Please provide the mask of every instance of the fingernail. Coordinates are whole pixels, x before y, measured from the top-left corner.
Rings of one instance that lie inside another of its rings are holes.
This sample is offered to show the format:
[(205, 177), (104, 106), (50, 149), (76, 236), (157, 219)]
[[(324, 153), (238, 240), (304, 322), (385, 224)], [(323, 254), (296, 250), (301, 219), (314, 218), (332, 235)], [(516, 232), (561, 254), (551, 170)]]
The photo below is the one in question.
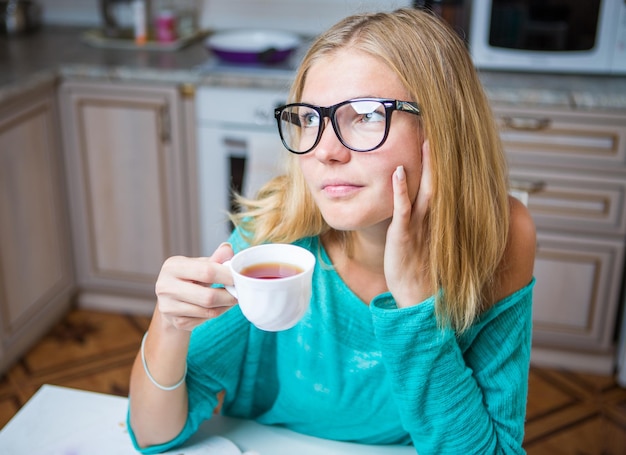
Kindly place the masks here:
[(399, 181), (405, 180), (405, 174), (404, 167), (401, 165), (399, 165), (396, 169), (396, 176)]

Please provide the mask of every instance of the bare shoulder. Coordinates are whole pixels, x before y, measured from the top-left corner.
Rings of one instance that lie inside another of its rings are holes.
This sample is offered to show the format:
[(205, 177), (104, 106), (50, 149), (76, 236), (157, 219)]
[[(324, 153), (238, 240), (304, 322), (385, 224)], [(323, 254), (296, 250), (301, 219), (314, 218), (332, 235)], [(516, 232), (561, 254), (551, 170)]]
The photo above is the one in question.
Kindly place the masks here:
[(507, 246), (501, 263), (498, 270), (498, 275), (496, 279), (497, 289), (494, 302), (499, 300), (526, 286), (532, 280), (535, 259), (536, 245), (536, 232), (534, 222), (527, 207), (515, 198), (509, 197), (510, 211), (510, 225)]

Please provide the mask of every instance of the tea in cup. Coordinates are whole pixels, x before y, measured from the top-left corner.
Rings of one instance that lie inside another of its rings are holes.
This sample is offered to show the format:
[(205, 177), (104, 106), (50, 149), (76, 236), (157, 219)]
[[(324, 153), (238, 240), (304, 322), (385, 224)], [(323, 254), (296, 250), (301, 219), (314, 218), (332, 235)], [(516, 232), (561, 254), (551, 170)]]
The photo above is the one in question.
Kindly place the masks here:
[(226, 286), (227, 290), (238, 299), (240, 308), (245, 317), (258, 328), (267, 331), (279, 331), (291, 328), (302, 318), (309, 306), (312, 290), (312, 277), (316, 259), (312, 253), (301, 247), (289, 244), (263, 244), (240, 251), (231, 260), (226, 262), (230, 267), (233, 276), (234, 286)]

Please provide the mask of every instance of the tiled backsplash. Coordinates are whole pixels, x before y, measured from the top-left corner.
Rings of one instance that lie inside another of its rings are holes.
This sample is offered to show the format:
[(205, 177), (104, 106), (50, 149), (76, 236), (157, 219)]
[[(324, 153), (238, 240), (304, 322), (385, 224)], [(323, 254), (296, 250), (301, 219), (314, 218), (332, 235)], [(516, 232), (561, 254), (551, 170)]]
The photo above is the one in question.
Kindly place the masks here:
[[(270, 28), (294, 31), (305, 34), (317, 34), (342, 17), (355, 12), (367, 10), (387, 10), (412, 4), (410, 0), (210, 0), (199, 0), (201, 7), (200, 23), (203, 28), (216, 29), (241, 28)], [(99, 7), (99, 0), (40, 0), (44, 13), (44, 22), (51, 24), (96, 26), (100, 24)]]

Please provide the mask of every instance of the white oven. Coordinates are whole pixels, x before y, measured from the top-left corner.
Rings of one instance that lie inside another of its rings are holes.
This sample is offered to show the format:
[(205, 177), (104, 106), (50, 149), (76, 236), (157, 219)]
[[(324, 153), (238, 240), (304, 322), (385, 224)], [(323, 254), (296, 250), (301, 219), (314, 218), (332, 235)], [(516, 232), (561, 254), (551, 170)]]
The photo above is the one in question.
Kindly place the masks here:
[(230, 210), (231, 187), (247, 196), (252, 196), (265, 181), (282, 171), (287, 153), (281, 143), (273, 113), (274, 108), (286, 102), (287, 90), (273, 90), (253, 88), (201, 86), (197, 91), (196, 105), (198, 141), (198, 168), (201, 240), (201, 255), (210, 256), (218, 245), (227, 239), (231, 229), (226, 213)]

